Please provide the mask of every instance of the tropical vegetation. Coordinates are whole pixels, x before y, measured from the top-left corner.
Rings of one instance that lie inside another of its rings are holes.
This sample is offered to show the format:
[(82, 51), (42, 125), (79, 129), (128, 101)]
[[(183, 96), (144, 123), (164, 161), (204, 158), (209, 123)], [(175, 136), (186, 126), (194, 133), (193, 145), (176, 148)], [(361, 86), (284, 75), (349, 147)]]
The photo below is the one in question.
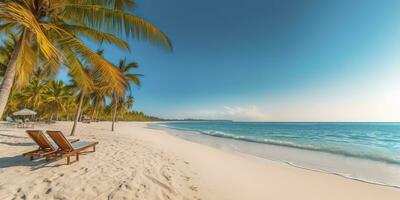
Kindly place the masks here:
[[(131, 74), (128, 70), (135, 68), (136, 64), (122, 62), (117, 66), (110, 62), (99, 53), (90, 48), (87, 41), (100, 46), (104, 43), (108, 43), (129, 52), (130, 48), (126, 40), (131, 38), (147, 41), (155, 45), (171, 50), (172, 46), (167, 36), (148, 21), (134, 14), (136, 3), (132, 0), (0, 0), (0, 36), (3, 40), (0, 44), (0, 74), (1, 78), (0, 93), (0, 118), (18, 108), (29, 107), (40, 112), (42, 117), (49, 120), (60, 119), (74, 119), (73, 134), (78, 120), (86, 115), (93, 119), (110, 120), (110, 116), (113, 121), (122, 115), (127, 119), (153, 119), (141, 113), (132, 112), (129, 107), (133, 104), (131, 88), (130, 84), (140, 85), (139, 74)], [(54, 80), (55, 75), (61, 67), (67, 68), (73, 83), (67, 85), (61, 81)]]
[[(60, 80), (49, 79), (51, 77), (41, 77), (39, 72), (35, 72), (34, 75), (26, 87), (19, 89), (13, 90), (5, 110), (5, 116), (12, 116), (12, 113), (23, 108), (29, 108), (34, 110), (38, 113), (36, 118), (34, 120), (47, 122), (64, 120), (69, 121), (73, 119), (79, 103), (80, 95), (75, 92), (73, 83), (67, 84)], [(110, 94), (102, 95), (99, 93), (93, 92), (85, 98), (82, 105), (82, 111), (79, 117), (80, 119), (92, 122), (105, 121), (111, 121), (115, 115), (116, 120), (121, 121), (149, 121), (160, 120), (159, 118), (148, 116), (141, 112), (133, 111), (134, 99), (133, 95), (128, 95), (119, 98), (116, 105)], [(117, 109), (114, 115), (115, 106)]]

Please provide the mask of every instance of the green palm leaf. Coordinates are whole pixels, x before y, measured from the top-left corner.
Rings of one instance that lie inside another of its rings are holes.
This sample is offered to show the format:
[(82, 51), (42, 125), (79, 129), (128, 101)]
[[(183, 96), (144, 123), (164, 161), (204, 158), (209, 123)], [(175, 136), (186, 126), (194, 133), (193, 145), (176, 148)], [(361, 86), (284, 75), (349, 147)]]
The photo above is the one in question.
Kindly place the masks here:
[(123, 11), (105, 7), (97, 5), (88, 5), (66, 4), (64, 7), (64, 17), (73, 21), (83, 23), (89, 26), (98, 30), (103, 30), (106, 32), (110, 32), (125, 33), (125, 35), (129, 37), (133, 37), (137, 39), (151, 42), (152, 44), (172, 50), (172, 45), (168, 37), (161, 31), (145, 19), (139, 17)]

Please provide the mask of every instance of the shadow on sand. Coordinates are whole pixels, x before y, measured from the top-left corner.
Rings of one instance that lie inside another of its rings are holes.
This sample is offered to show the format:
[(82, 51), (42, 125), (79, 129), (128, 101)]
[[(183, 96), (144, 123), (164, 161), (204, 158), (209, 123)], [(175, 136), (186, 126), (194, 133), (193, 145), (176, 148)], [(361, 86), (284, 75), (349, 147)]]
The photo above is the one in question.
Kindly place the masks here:
[(21, 143), (7, 142), (0, 142), (0, 144), (2, 144), (10, 146), (32, 146), (36, 144), (34, 143)]
[(48, 164), (45, 159), (31, 160), (27, 157), (23, 157), (22, 155), (15, 155), (17, 156), (7, 157), (1, 157), (0, 160), (0, 169), (12, 167), (23, 166), (31, 167), (31, 170), (35, 170), (46, 166)]
[[(58, 160), (57, 158), (49, 162), (44, 158), (38, 158), (34, 160), (30, 160), (30, 158), (29, 157), (25, 157), (21, 155), (14, 155), (16, 156), (6, 157), (0, 157), (0, 169), (14, 167), (20, 166), (24, 166), (31, 167), (31, 171), (46, 167), (57, 167), (63, 165), (61, 164), (54, 164), (54, 162), (52, 162)], [(4, 142), (0, 142), (0, 144), (3, 144), (13, 146), (33, 146), (36, 144), (34, 143), (18, 143)]]
[(0, 133), (0, 136), (14, 138), (29, 138), (27, 137), (19, 136), (4, 134), (5, 133)]
[(34, 160), (30, 160), (29, 157), (25, 157), (21, 155), (15, 155), (17, 156), (7, 157), (1, 157), (0, 160), (0, 169), (3, 169), (13, 167), (23, 166), (30, 167), (32, 171), (37, 170), (43, 168), (52, 168), (61, 166), (67, 164), (61, 163), (54, 164), (56, 163), (54, 162), (61, 159), (59, 158), (55, 159), (47, 162), (45, 158), (39, 158)]

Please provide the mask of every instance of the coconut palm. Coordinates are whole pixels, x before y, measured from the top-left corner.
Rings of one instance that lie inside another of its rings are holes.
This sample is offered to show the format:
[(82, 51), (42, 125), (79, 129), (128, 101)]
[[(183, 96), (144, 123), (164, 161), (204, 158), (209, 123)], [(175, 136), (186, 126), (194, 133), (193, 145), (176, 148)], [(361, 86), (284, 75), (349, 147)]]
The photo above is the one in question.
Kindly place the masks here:
[(14, 34), (9, 34), (0, 42), (4, 45), (0, 46), (0, 78), (2, 79), (5, 73), (7, 66), (9, 60), (13, 51), (14, 47), (17, 42), (17, 36)]
[(125, 118), (128, 113), (129, 115), (129, 111), (132, 109), (134, 101), (134, 97), (131, 95), (130, 95), (125, 98), (122, 98), (120, 102), (119, 103), (120, 106), (119, 107), (117, 116), (122, 117), (120, 118)]
[(8, 116), (12, 113), (26, 106), (22, 106), (22, 102), (19, 93), (19, 91), (15, 91), (15, 90), (11, 92), (10, 99), (7, 104), (7, 106), (5, 112), (6, 116)]
[[(70, 134), (72, 137), (75, 133), (77, 124), (78, 121), (82, 121), (83, 114), (83, 110), (82, 108), (84, 103), (85, 97), (90, 91), (85, 87), (79, 84), (80, 83), (74, 80), (72, 85), (71, 86), (76, 92), (77, 93), (79, 97), (79, 101), (75, 115), (74, 120), (73, 126)], [(81, 66), (85, 66), (82, 72), (80, 72), (85, 74), (85, 76), (90, 77), (91, 83), (92, 83), (91, 88), (92, 92), (95, 88), (94, 82), (100, 82), (104, 80), (101, 72), (98, 71), (94, 68), (90, 68), (90, 63), (83, 63), (85, 64), (80, 64)], [(102, 57), (105, 51), (101, 49), (96, 51), (97, 55), (101, 56)], [(113, 88), (112, 84), (110, 87)], [(79, 59), (78, 62), (80, 62)]]
[[(140, 87), (141, 84), (140, 77), (144, 76), (141, 74), (132, 73), (132, 69), (137, 69), (138, 67), (137, 63), (133, 62), (131, 62), (127, 63), (126, 58), (121, 60), (120, 61), (118, 65), (118, 69), (122, 75), (124, 79), (124, 81), (129, 83), (125, 85), (125, 91), (129, 91), (130, 95), (132, 94), (132, 88), (131, 83), (139, 87)], [(124, 91), (124, 95), (120, 95), (118, 92), (113, 92), (112, 96), (113, 102), (113, 107), (114, 105), (113, 112), (112, 127), (112, 131), (114, 131), (114, 127), (116, 119), (118, 107), (118, 104), (122, 104), (119, 102), (123, 101), (124, 96), (125, 96), (125, 92)]]
[[(42, 70), (37, 70), (28, 85), (22, 89), (15, 89), (11, 92), (10, 99), (7, 104), (5, 115), (8, 115), (16, 111), (25, 107), (31, 108), (35, 105), (35, 111), (40, 112), (41, 119), (54, 120), (71, 120), (73, 118), (78, 106), (78, 102), (80, 98), (80, 89), (75, 87), (75, 92), (73, 92), (74, 87), (70, 85), (64, 85), (61, 81), (49, 80), (50, 79)], [(108, 88), (105, 81), (101, 82), (95, 79), (94, 83), (95, 87), (94, 91), (86, 96), (82, 104), (82, 114), (84, 110), (87, 114), (91, 113), (92, 119), (112, 120), (114, 104), (113, 103), (106, 105), (107, 92)], [(118, 102), (117, 116), (119, 120), (139, 120), (143, 121), (155, 119), (138, 112), (130, 111), (134, 101), (133, 96), (128, 96), (125, 98), (120, 98)]]
[(121, 72), (125, 81), (129, 83), (129, 84), (126, 85), (125, 90), (128, 90), (131, 96), (132, 92), (132, 89), (131, 84), (135, 85), (139, 87), (141, 86), (141, 82), (140, 77), (144, 76), (141, 74), (132, 73), (132, 70), (134, 70), (138, 68), (139, 67), (137, 63), (135, 62), (131, 62), (127, 63), (126, 58), (120, 60), (118, 66), (119, 71)]
[[(66, 108), (64, 113), (62, 114), (64, 115), (66, 120), (69, 121), (71, 118), (72, 120), (74, 116), (73, 114), (75, 113), (77, 106), (75, 99), (76, 99), (74, 95), (73, 97), (73, 94), (66, 100), (65, 105), (66, 105), (65, 108)], [(71, 91), (71, 88), (67, 86), (69, 91)]]
[[(78, 99), (77, 107), (75, 113), (73, 126), (70, 134), (71, 136), (75, 134), (77, 123), (80, 118), (82, 110), (82, 106), (84, 101), (85, 95), (86, 90), (84, 88), (80, 88), (76, 82), (77, 81), (72, 81), (73, 83), (69, 86)], [(87, 73), (85, 69), (83, 73)]]
[(128, 38), (131, 37), (142, 40), (146, 40), (171, 50), (170, 40), (164, 34), (149, 22), (132, 14), (136, 4), (131, 0), (1, 0), (0, 5), (0, 31), (10, 31), (18, 35), (17, 41), (9, 59), (2, 83), (0, 87), (0, 117), (2, 115), (17, 73), (19, 74), (18, 86), (26, 84), (36, 64), (40, 61), (46, 61), (46, 70), (54, 73), (61, 64), (68, 67), (72, 76), (84, 91), (89, 91), (92, 85), (91, 79), (84, 71), (83, 62), (90, 63), (93, 68), (100, 73), (103, 78), (107, 79), (117, 93), (122, 95), (124, 88), (124, 80), (120, 72), (109, 62), (91, 50), (80, 38), (86, 38), (96, 43), (108, 42), (129, 51), (129, 45), (114, 34), (124, 35)]
[(44, 94), (46, 89), (45, 80), (43, 80), (37, 77), (35, 77), (29, 82), (31, 83), (24, 88), (23, 88), (19, 94), (17, 94), (20, 98), (25, 103), (24, 107), (29, 107), (33, 109), (34, 110), (38, 110), (40, 107), (45, 101), (45, 99)]
[(131, 95), (129, 96), (128, 96), (125, 102), (126, 104), (126, 109), (128, 112), (131, 108), (132, 110), (133, 105), (135, 101), (134, 97)]
[(60, 111), (65, 111), (66, 109), (66, 104), (72, 93), (71, 92), (68, 87), (66, 87), (63, 81), (56, 81), (52, 80), (54, 81), (50, 81), (46, 88), (44, 95), (46, 103), (51, 109), (52, 113), (50, 119), (50, 120), (54, 120), (53, 119), (54, 114), (56, 116), (56, 120), (58, 120), (59, 115), (58, 115)]
[(107, 91), (105, 86), (101, 84), (104, 84), (100, 82), (97, 83), (95, 83), (95, 87), (94, 87), (93, 91), (90, 96), (92, 103), (92, 109), (91, 120), (96, 121), (95, 118), (96, 115), (98, 115), (99, 109), (104, 108), (104, 107), (106, 103)]

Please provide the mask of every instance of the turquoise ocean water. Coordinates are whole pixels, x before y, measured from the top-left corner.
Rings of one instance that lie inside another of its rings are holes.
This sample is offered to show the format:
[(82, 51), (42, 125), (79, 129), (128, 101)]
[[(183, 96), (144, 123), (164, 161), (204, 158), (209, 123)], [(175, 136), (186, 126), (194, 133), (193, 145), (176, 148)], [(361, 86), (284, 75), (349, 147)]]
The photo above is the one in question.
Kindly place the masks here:
[[(200, 135), (209, 136), (208, 138), (224, 138), (224, 143), (236, 142), (231, 144), (238, 144), (236, 149), (250, 149), (253, 154), (264, 155), (268, 153), (272, 155), (282, 155), (288, 163), (292, 161), (310, 166), (313, 165), (317, 166), (322, 170), (351, 177), (376, 183), (398, 186), (400, 185), (400, 153), (400, 123), (284, 123), (250, 122), (208, 121), (202, 122), (172, 122), (162, 123), (162, 125), (170, 128), (187, 131)], [(319, 152), (317, 159), (303, 161), (297, 157), (310, 157), (307, 152)], [(299, 150), (308, 154), (290, 156), (291, 152), (299, 152)], [(277, 146), (272, 148), (264, 148), (264, 146)], [(334, 164), (329, 161), (329, 160), (337, 160)], [(283, 149), (292, 149), (287, 152)], [(253, 147), (258, 147), (255, 151)], [(333, 159), (329, 158), (333, 155)]]
[(385, 162), (400, 164), (400, 123), (266, 123), (244, 122), (171, 122), (165, 124), (171, 127), (184, 130), (194, 131), (211, 136), (222, 137), (250, 142), (273, 144), (318, 151), (322, 151), (331, 153), (357, 157)]

